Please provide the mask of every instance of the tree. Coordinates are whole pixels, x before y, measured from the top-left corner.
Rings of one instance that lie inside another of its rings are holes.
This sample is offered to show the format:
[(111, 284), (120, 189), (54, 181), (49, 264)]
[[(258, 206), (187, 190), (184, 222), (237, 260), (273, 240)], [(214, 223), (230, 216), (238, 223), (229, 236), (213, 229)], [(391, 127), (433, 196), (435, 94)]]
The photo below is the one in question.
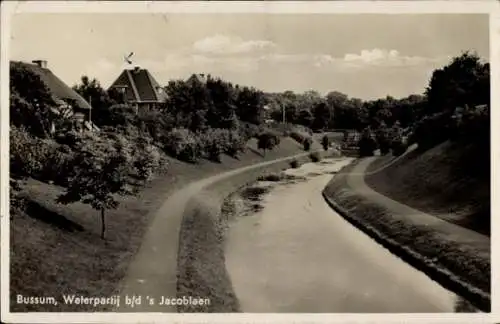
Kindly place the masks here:
[(15, 62), (10, 64), (10, 123), (18, 127), (24, 127), (33, 135), (41, 137), (50, 137), (52, 123), (57, 116), (51, 111), (56, 105), (52, 96), (45, 83), (41, 80), (39, 76), (19, 63)]
[(104, 239), (106, 229), (105, 212), (109, 209), (114, 209), (118, 207), (119, 203), (116, 198), (117, 195), (129, 195), (136, 194), (140, 184), (132, 181), (130, 176), (132, 172), (131, 168), (130, 153), (123, 144), (118, 141), (113, 146), (102, 142), (99, 146), (92, 143), (86, 143), (76, 155), (72, 163), (74, 175), (70, 177), (66, 191), (58, 197), (57, 201), (63, 204), (67, 204), (81, 201), (83, 204), (88, 204), (94, 209), (100, 212), (101, 220), (101, 238)]
[(327, 151), (329, 147), (330, 143), (330, 141), (327, 135), (324, 135), (322, 138), (321, 143), (325, 151)]
[(92, 105), (92, 113), (91, 118), (94, 123), (99, 126), (114, 126), (111, 114), (110, 108), (117, 104), (124, 104), (123, 100), (119, 94), (114, 90), (107, 92), (96, 78), (91, 79), (87, 76), (81, 76), (81, 83), (73, 85), (73, 89)]
[(374, 152), (377, 148), (377, 144), (374, 138), (373, 131), (369, 128), (371, 127), (366, 127), (361, 134), (361, 137), (358, 144), (359, 148), (360, 156), (362, 157), (369, 156), (373, 156)]
[(391, 146), (390, 131), (388, 127), (386, 126), (385, 122), (382, 122), (379, 126), (375, 133), (376, 138), (380, 151), (381, 154), (384, 155), (388, 154), (390, 152)]
[(311, 138), (308, 137), (304, 139), (303, 143), (304, 149), (305, 151), (309, 151), (311, 147), (312, 143), (312, 142)]
[(265, 156), (266, 150), (272, 150), (275, 146), (279, 145), (279, 137), (278, 135), (271, 132), (265, 132), (260, 134), (259, 134), (257, 139), (258, 141), (257, 146), (258, 144), (258, 149), (264, 150), (263, 151)]
[(458, 56), (452, 59), (451, 63), (441, 69), (437, 69), (433, 73), (425, 94), (426, 94), (428, 102), (426, 113), (428, 115), (445, 111), (451, 113), (456, 107), (473, 106), (485, 104), (489, 104), (490, 96), (490, 69), (488, 63), (482, 63), (480, 58), (474, 53), (465, 52)]
[(238, 93), (236, 105), (237, 107), (237, 114), (240, 120), (258, 125), (263, 122), (264, 110), (263, 108), (264, 104), (264, 96), (263, 92), (256, 89), (247, 87), (242, 87)]
[(313, 109), (313, 116), (314, 116), (312, 124), (312, 128), (315, 130), (322, 130), (328, 128), (331, 123), (331, 121), (333, 117), (333, 109), (330, 108), (327, 103), (323, 102), (319, 102)]

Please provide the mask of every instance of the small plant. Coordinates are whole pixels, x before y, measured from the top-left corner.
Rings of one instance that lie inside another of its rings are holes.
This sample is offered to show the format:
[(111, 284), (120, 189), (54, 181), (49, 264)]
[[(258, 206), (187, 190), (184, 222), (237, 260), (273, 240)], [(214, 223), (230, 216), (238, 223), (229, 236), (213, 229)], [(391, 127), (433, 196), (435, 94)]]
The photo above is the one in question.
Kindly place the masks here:
[(324, 135), (322, 138), (321, 143), (323, 147), (324, 150), (327, 151), (330, 145), (330, 141), (327, 135)]
[(359, 149), (359, 153), (361, 157), (372, 156), (374, 155), (374, 152), (377, 148), (377, 143), (374, 138), (375, 137), (373, 133), (369, 127), (368, 127), (363, 130), (361, 137), (358, 143)]
[(311, 147), (312, 143), (312, 142), (311, 138), (308, 137), (304, 139), (303, 143), (304, 149), (305, 151), (309, 151)]
[(290, 162), (290, 167), (295, 169), (299, 167), (299, 163), (298, 160), (294, 159), (291, 161)]
[(280, 143), (279, 135), (272, 132), (263, 132), (265, 133), (261, 133), (258, 137), (258, 149), (264, 150), (263, 151), (265, 156), (266, 149), (267, 150), (271, 150)]
[(309, 158), (310, 158), (312, 162), (319, 162), (321, 160), (321, 156), (319, 152), (313, 152), (309, 154)]

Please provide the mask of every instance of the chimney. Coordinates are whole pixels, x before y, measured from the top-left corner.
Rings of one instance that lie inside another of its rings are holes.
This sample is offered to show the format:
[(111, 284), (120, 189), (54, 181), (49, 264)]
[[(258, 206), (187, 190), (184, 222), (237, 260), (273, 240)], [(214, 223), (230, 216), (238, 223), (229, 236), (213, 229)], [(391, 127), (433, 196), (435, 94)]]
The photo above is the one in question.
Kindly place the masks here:
[(42, 68), (47, 68), (47, 61), (45, 60), (34, 60), (31, 62), (37, 65)]

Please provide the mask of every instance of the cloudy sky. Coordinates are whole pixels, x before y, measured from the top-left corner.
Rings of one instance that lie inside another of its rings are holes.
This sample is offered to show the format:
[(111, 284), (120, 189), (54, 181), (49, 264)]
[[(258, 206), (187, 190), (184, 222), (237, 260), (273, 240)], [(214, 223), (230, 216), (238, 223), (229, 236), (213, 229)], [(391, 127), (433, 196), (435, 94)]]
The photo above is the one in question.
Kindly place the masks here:
[(466, 50), (475, 51), (485, 60), (489, 59), (488, 17), (484, 15), (461, 14), (433, 15), (302, 14), (154, 14), (21, 14), (13, 17), (10, 49), (11, 59), (29, 61), (36, 59), (46, 59), (50, 69), (68, 84), (73, 85), (83, 75), (97, 78), (105, 86), (109, 86), (125, 66), (123, 56), (133, 51), (133, 63), (149, 69), (160, 84), (166, 84), (170, 79), (185, 78), (194, 73), (210, 73), (239, 84), (255, 86), (267, 91), (291, 90), (300, 92), (313, 89), (323, 93), (333, 90), (340, 91), (354, 97), (369, 99), (390, 95), (397, 97), (423, 92), (433, 70), (447, 64), (451, 58)]

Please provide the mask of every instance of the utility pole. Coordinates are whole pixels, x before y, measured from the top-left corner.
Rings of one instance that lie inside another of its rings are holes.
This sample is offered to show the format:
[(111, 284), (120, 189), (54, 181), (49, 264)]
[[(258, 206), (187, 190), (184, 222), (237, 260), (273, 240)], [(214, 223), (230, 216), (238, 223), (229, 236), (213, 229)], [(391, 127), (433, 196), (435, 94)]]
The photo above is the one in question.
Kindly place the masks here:
[(89, 103), (90, 107), (89, 116), (89, 125), (91, 129), (92, 132), (93, 130), (92, 118), (92, 103), (91, 96), (89, 96)]
[(284, 105), (282, 106), (283, 120), (283, 124), (287, 123), (286, 122), (285, 114), (286, 110), (285, 111), (286, 106)]

